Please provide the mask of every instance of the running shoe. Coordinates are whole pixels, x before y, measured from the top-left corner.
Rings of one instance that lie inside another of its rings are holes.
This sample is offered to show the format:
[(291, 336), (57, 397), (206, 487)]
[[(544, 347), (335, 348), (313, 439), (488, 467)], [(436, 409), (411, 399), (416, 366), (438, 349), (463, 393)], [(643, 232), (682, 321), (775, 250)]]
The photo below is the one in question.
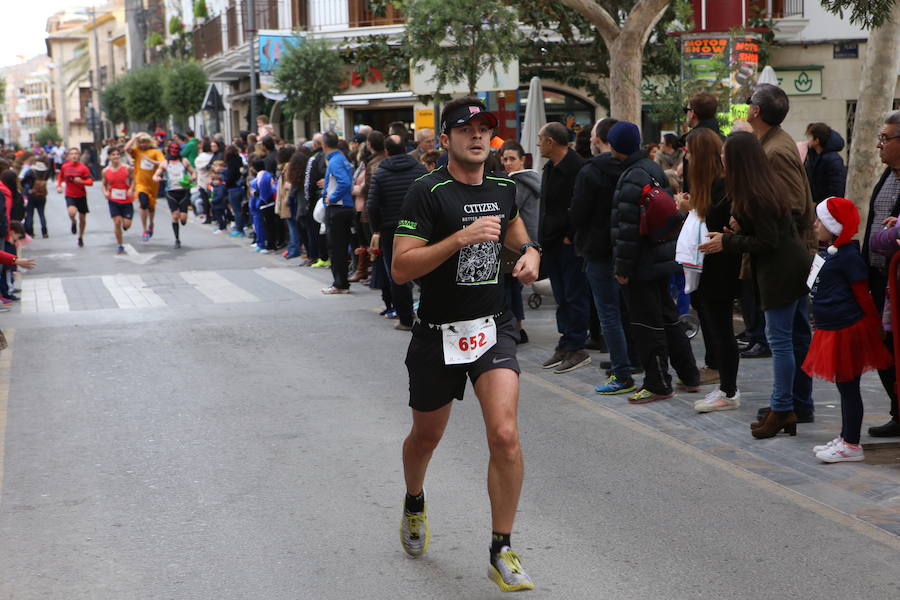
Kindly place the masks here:
[(9, 295), (8, 293), (7, 299), (12, 300), (10, 301), (16, 302), (20, 301), (20, 297), (10, 293)]
[(12, 299), (4, 297), (0, 297), (0, 303), (4, 306), (8, 306), (13, 304), (14, 302)]
[(390, 320), (394, 320), (399, 318), (398, 312), (394, 309), (390, 309), (384, 316), (385, 318)]
[(80, 247), (84, 247), (84, 245), (83, 238), (79, 237), (78, 240), (78, 246)]
[(503, 546), (498, 554), (492, 560), (488, 570), (488, 578), (499, 586), (501, 591), (506, 592), (522, 591), (534, 589), (534, 584), (523, 568), (519, 557), (507, 546)]
[(73, 235), (77, 233), (77, 225), (75, 220), (73, 219), (71, 222), (71, 232)]
[(217, 229), (212, 233), (217, 235), (225, 233), (225, 230), (221, 229)]
[(542, 364), (542, 368), (547, 369), (558, 367), (563, 361), (567, 352), (557, 349), (552, 356), (548, 359)]
[(385, 308), (385, 309), (380, 312), (379, 311), (379, 316), (381, 316), (387, 318), (387, 314), (393, 310), (389, 308)]
[(702, 399), (694, 402), (694, 408), (697, 412), (702, 413), (730, 410), (736, 409), (740, 407), (740, 392), (736, 391), (734, 395), (730, 398), (720, 389), (716, 389), (708, 394)]
[(120, 245), (118, 247), (117, 245), (116, 254), (119, 255), (123, 255), (126, 253), (125, 250), (124, 246)]
[(330, 261), (324, 261), (321, 259), (319, 259), (311, 265), (309, 265), (313, 268), (323, 268), (330, 267)]
[(239, 236), (239, 232), (235, 230), (229, 233), (229, 237), (234, 238), (238, 237)]
[(674, 393), (670, 392), (665, 394), (657, 394), (645, 388), (641, 388), (628, 397), (629, 404), (645, 404), (660, 400), (672, 398)]
[(613, 395), (627, 393), (631, 392), (635, 390), (635, 384), (633, 379), (623, 380), (619, 380), (614, 374), (608, 378), (606, 383), (595, 387), (595, 392), (602, 395)]
[(827, 463), (850, 462), (857, 462), (865, 460), (864, 453), (861, 446), (852, 447), (842, 440), (827, 449), (816, 454), (816, 458)]
[(179, 249), (181, 248), (181, 244), (180, 240), (176, 240), (174, 244), (174, 249)]
[(334, 295), (349, 294), (350, 292), (349, 287), (348, 289), (338, 288), (334, 286), (330, 286), (325, 288), (320, 291), (326, 295)]
[(676, 381), (676, 388), (680, 391), (688, 393), (698, 393), (700, 388), (699, 384), (695, 385), (690, 385), (685, 383), (680, 379)]
[(823, 445), (818, 445), (813, 447), (814, 455), (824, 451), (841, 442), (843, 440), (839, 437), (837, 437)]
[(153, 226), (150, 226), (147, 231), (148, 239), (153, 237), (154, 231), (154, 230)]
[(422, 512), (411, 512), (404, 510), (403, 516), (401, 520), (400, 531), (401, 544), (405, 552), (409, 555), (415, 557), (422, 556), (427, 550), (430, 540), (430, 532), (427, 520), (426, 506), (423, 503), (423, 508)]
[(259, 250), (260, 255), (261, 254), (269, 254), (270, 252), (270, 251), (264, 248), (263, 248)]
[(148, 230), (145, 230), (142, 234), (142, 241), (146, 242), (149, 241), (150, 237), (150, 234)]

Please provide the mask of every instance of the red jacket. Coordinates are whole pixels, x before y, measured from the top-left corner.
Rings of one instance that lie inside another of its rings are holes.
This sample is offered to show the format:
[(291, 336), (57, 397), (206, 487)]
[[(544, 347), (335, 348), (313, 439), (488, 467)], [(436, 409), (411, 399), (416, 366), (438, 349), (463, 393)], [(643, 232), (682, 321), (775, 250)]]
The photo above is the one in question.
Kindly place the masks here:
[[(81, 198), (86, 196), (85, 186), (89, 186), (93, 185), (93, 180), (90, 172), (86, 165), (80, 162), (75, 162), (67, 161), (61, 167), (58, 176), (58, 185), (65, 183), (65, 188), (64, 195), (68, 197), (77, 198)], [(73, 181), (73, 177), (81, 177), (84, 182), (78, 183)]]
[(0, 265), (11, 266), (15, 266), (16, 256), (17, 255), (11, 254), (0, 250)]

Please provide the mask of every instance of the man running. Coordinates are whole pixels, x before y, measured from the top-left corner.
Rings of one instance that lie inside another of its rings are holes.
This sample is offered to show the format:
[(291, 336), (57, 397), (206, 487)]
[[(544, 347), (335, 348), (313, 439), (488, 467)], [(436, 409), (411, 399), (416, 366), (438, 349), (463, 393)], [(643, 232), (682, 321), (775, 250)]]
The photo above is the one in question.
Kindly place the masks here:
[(154, 181), (153, 177), (158, 167), (165, 159), (162, 153), (153, 146), (153, 139), (147, 132), (139, 132), (127, 142), (124, 150), (131, 156), (134, 166), (134, 191), (133, 196), (138, 199), (140, 210), (140, 216), (143, 232), (142, 239), (146, 242), (153, 236), (155, 209), (159, 187), (158, 182)]
[(467, 376), (471, 380), (482, 408), (489, 448), (488, 487), (492, 516), (492, 537), (488, 575), (503, 591), (527, 590), (535, 587), (511, 548), (510, 538), (523, 479), (523, 463), (517, 424), (517, 408), (519, 389), (515, 326), (511, 317), (504, 309), (504, 288), (500, 270), (501, 245), (522, 253), (512, 273), (526, 286), (536, 279), (540, 262), (540, 248), (529, 236), (515, 206), (516, 184), (510, 179), (483, 172), (492, 133), (499, 120), (477, 98), (467, 97), (449, 102), (443, 111), (441, 144), (449, 153), (448, 167), (433, 171), (412, 184), (403, 206), (395, 236), (392, 275), (398, 285), (418, 278), (421, 283), (421, 300), (406, 360), (410, 382), (411, 431), (403, 444), (403, 463), (407, 491), (401, 527), (401, 540), (404, 551), (415, 557), (425, 553), (430, 539), (423, 486), (428, 464), (449, 420), (453, 398), (462, 400)]
[(102, 172), (102, 190), (108, 200), (110, 215), (114, 224), (114, 229), (117, 246), (117, 255), (125, 254), (123, 239), (123, 231), (127, 231), (132, 223), (134, 210), (133, 205), (133, 197), (129, 194), (132, 183), (132, 168), (121, 163), (122, 153), (118, 147), (113, 147), (108, 152), (109, 166)]
[[(57, 192), (61, 194), (65, 183), (65, 198), (68, 214), (71, 221), (71, 234), (78, 234), (78, 247), (84, 247), (83, 237), (86, 227), (86, 216), (89, 212), (85, 187), (94, 185), (90, 171), (80, 160), (80, 150), (74, 147), (69, 149), (66, 162), (60, 167), (57, 179)], [(76, 212), (78, 216), (78, 222), (76, 225)]]
[(172, 217), (172, 226), (175, 237), (174, 249), (181, 248), (179, 225), (186, 225), (188, 218), (188, 208), (190, 204), (190, 191), (191, 183), (197, 175), (187, 158), (182, 157), (180, 145), (176, 142), (170, 142), (167, 148), (167, 154), (165, 162), (161, 163), (152, 179), (157, 182), (161, 181), (164, 173), (166, 177), (166, 197)]

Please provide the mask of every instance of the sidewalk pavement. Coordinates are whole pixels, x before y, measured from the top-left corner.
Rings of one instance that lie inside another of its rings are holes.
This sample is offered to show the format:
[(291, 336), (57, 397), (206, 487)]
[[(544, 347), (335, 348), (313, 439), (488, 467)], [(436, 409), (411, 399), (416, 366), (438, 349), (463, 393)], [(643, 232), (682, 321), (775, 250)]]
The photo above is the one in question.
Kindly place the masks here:
[[(770, 439), (756, 440), (751, 435), (749, 426), (760, 407), (768, 405), (772, 378), (771, 359), (741, 360), (738, 379), (743, 402), (738, 410), (700, 414), (693, 411), (693, 402), (715, 388), (706, 385), (696, 394), (678, 393), (674, 398), (643, 405), (629, 405), (627, 395), (601, 396), (592, 390), (607, 377), (599, 368), (600, 360), (608, 360), (607, 354), (592, 351), (592, 364), (562, 375), (540, 368), (541, 363), (552, 353), (558, 339), (554, 316), (555, 306), (546, 299), (539, 310), (527, 309), (524, 327), (529, 334), (530, 343), (519, 347), (519, 359), (524, 371), (551, 386), (555, 386), (686, 444), (745, 471), (759, 476), (894, 535), (900, 535), (900, 438), (871, 438), (866, 431), (869, 426), (882, 424), (889, 419), (887, 398), (876, 373), (869, 373), (862, 379), (862, 393), (866, 408), (862, 441), (867, 455), (864, 463), (825, 464), (816, 459), (812, 451), (814, 445), (823, 444), (839, 435), (841, 427), (840, 396), (832, 383), (819, 381), (814, 382), (815, 423), (798, 425), (796, 438), (782, 434)], [(700, 367), (704, 353), (700, 334), (691, 341)]]

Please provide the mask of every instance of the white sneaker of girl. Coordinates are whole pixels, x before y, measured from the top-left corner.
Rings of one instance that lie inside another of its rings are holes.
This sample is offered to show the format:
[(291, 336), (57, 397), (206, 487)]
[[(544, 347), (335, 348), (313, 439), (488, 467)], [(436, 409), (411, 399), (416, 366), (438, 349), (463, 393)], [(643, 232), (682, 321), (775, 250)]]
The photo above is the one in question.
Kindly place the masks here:
[(818, 445), (813, 447), (814, 455), (824, 451), (838, 443), (842, 441), (841, 437), (837, 437), (823, 445)]
[(816, 457), (826, 463), (851, 462), (858, 462), (864, 460), (864, 453), (861, 446), (854, 447), (850, 446), (842, 440), (825, 450), (816, 454)]

